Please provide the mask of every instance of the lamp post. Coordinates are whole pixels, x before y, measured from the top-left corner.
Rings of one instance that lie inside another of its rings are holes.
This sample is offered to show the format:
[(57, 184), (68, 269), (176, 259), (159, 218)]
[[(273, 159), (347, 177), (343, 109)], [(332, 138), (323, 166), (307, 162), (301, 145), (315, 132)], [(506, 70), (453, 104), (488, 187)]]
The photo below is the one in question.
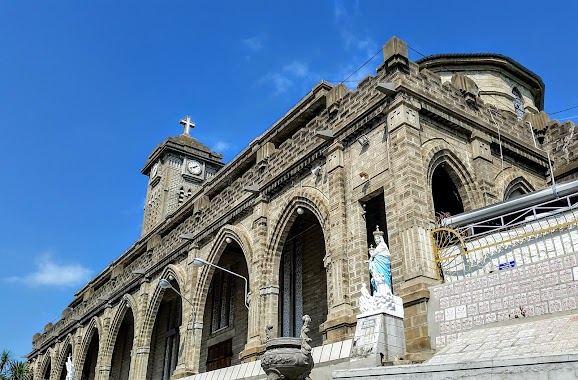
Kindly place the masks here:
[(193, 261), (193, 265), (200, 267), (207, 265), (211, 266), (224, 271), (235, 276), (243, 279), (244, 281), (244, 285), (245, 301), (244, 303), (247, 309), (249, 309), (248, 300), (248, 282), (247, 278), (229, 270), (219, 266), (211, 263), (203, 259), (199, 258), (195, 258)]

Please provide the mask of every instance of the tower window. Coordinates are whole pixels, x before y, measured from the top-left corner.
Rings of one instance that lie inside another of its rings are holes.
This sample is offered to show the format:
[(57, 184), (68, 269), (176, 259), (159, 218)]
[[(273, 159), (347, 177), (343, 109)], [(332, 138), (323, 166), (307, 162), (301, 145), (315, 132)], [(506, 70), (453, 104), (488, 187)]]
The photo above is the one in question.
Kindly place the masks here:
[(179, 191), (178, 198), (178, 205), (180, 206), (184, 201), (185, 196), (185, 192), (184, 187), (181, 187)]
[(513, 103), (515, 112), (517, 116), (518, 121), (522, 120), (524, 113), (524, 108), (523, 99), (521, 94), (519, 90), (515, 87), (514, 87), (512, 91), (512, 93), (514, 97)]

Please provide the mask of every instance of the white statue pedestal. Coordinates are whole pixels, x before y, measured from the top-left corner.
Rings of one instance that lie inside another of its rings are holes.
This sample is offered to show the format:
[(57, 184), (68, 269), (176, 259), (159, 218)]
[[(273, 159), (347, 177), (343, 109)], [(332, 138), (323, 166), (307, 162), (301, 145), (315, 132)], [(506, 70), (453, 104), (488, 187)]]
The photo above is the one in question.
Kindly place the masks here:
[(400, 297), (393, 296), (394, 300), (395, 310), (387, 309), (381, 309), (369, 311), (362, 314), (357, 315), (357, 321), (356, 330), (353, 340), (351, 360), (372, 359), (373, 365), (381, 366), (383, 361), (392, 361), (405, 354), (405, 340), (403, 320), (404, 319), (403, 304)]

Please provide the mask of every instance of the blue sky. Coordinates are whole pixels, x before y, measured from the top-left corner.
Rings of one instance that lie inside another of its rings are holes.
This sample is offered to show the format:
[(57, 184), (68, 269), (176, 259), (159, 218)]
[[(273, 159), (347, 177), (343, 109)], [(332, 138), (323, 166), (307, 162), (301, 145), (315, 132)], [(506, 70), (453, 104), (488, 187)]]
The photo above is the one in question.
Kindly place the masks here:
[[(168, 136), (182, 133), (178, 120), (189, 113), (197, 126), (191, 133), (202, 142), (223, 154), (227, 162), (296, 103), (320, 79), (338, 83), (373, 55), (394, 34), (423, 54), (458, 52), (494, 52), (508, 55), (542, 76), (546, 86), (545, 110), (553, 112), (578, 105), (577, 2), (504, 2), (413, 2), (321, 0), (219, 2), (170, 0), (165, 2), (104, 0), (94, 1), (18, 1), (0, 1), (0, 306), (0, 346), (20, 356), (30, 352), (32, 334), (41, 331), (47, 322), (56, 321), (81, 286), (139, 238), (147, 179), (139, 173), (150, 151)], [(380, 54), (349, 80), (357, 80), (374, 71), (383, 58)], [(555, 116), (578, 121), (578, 108)], [(412, 61), (421, 57), (410, 50)]]

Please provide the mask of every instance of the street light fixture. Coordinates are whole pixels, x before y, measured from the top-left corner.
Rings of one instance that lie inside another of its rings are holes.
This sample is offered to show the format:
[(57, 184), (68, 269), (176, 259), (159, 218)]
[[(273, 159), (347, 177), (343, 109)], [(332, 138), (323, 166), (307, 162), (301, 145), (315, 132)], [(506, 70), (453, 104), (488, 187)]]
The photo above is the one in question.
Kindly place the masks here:
[(245, 301), (244, 303), (247, 309), (249, 309), (248, 300), (248, 282), (247, 278), (229, 270), (219, 266), (211, 263), (203, 259), (199, 258), (195, 258), (193, 261), (193, 265), (200, 267), (207, 265), (217, 268), (235, 276), (238, 277), (242, 278), (244, 281), (244, 285)]
[(166, 279), (163, 279), (159, 280), (159, 286), (164, 289), (171, 289), (176, 293), (183, 299), (193, 307), (193, 311), (195, 306), (194, 307), (193, 303), (183, 296), (178, 290), (174, 288), (170, 282)]
[[(178, 295), (188, 303), (191, 307), (193, 322), (193, 326), (194, 326), (196, 322), (195, 307), (191, 301), (190, 301), (181, 294), (178, 290), (173, 287), (169, 280), (163, 278), (159, 280), (159, 286), (164, 289), (172, 289)], [(193, 336), (194, 334), (194, 329), (193, 331)]]

